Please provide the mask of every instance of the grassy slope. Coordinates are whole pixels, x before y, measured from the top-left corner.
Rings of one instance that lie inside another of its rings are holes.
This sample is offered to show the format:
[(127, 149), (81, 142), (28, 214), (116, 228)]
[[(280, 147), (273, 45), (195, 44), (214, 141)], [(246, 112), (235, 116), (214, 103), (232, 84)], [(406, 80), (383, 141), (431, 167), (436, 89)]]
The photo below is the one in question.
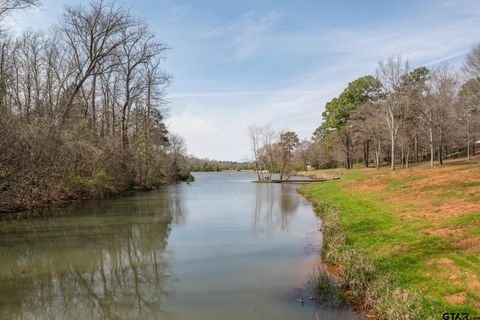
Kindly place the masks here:
[(421, 167), (393, 172), (385, 170), (377, 171), (368, 169), (352, 171), (344, 174), (343, 180), (306, 185), (300, 190), (317, 205), (324, 204), (335, 207), (339, 213), (340, 223), (346, 230), (350, 246), (364, 250), (387, 270), (399, 277), (401, 287), (419, 290), (427, 299), (425, 307), (432, 307), (437, 316), (446, 311), (466, 311), (477, 315), (480, 310), (480, 164), (459, 162), (436, 168)]

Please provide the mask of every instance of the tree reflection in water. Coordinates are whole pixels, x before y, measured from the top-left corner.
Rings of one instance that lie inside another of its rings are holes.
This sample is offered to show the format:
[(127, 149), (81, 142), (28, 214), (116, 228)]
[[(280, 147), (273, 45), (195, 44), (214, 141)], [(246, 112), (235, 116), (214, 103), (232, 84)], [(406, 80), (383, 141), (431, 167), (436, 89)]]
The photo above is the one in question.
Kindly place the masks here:
[(277, 230), (287, 230), (290, 221), (300, 204), (298, 196), (291, 190), (295, 186), (282, 184), (258, 183), (256, 187), (254, 215), (253, 222), (253, 229), (256, 234), (273, 232)]
[(164, 190), (151, 195), (73, 205), (60, 210), (62, 215), (52, 212), (48, 217), (1, 221), (0, 230), (0, 318), (65, 319), (167, 319), (175, 317), (162, 308), (162, 298), (173, 294), (175, 280), (169, 268), (171, 256), (166, 247), (172, 224), (185, 222), (185, 214), (182, 210), (180, 193)]

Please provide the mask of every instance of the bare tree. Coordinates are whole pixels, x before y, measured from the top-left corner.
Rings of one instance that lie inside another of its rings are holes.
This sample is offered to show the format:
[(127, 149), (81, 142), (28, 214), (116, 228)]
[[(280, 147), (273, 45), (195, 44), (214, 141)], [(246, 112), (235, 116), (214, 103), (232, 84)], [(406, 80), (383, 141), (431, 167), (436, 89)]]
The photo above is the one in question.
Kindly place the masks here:
[(480, 77), (480, 43), (476, 43), (476, 44), (472, 46), (471, 50), (467, 53), (463, 67), (464, 71), (469, 75), (476, 78)]
[(454, 108), (456, 101), (457, 80), (455, 74), (452, 72), (447, 64), (442, 64), (433, 70), (430, 85), (430, 102), (433, 108), (434, 120), (434, 125), (436, 130), (438, 143), (438, 156), (439, 164), (442, 165), (445, 154), (445, 147), (448, 130), (453, 118)]
[[(128, 11), (120, 7), (116, 6), (115, 2), (109, 2), (102, 0), (90, 3), (88, 7), (78, 6), (66, 8), (63, 21), (58, 28), (66, 44), (69, 48), (70, 60), (76, 68), (75, 74), (68, 87), (67, 97), (61, 122), (64, 123), (68, 116), (74, 100), (81, 89), (86, 80), (93, 76), (100, 74), (115, 66), (112, 63), (116, 61), (110, 57), (116, 55), (119, 47), (127, 40), (123, 36), (126, 29), (134, 23), (134, 22)], [(91, 110), (93, 116), (97, 110)]]
[(152, 34), (148, 30), (147, 25), (141, 22), (136, 23), (122, 31), (122, 43), (119, 49), (118, 59), (117, 63), (121, 72), (121, 78), (123, 82), (124, 91), (123, 96), (123, 101), (121, 107), (121, 134), (124, 148), (128, 142), (127, 128), (128, 111), (137, 98), (149, 88), (148, 80), (142, 72), (145, 65), (165, 52), (167, 48), (164, 44), (157, 42)]
[(391, 169), (395, 170), (395, 158), (397, 139), (400, 127), (402, 124), (404, 113), (404, 105), (401, 96), (398, 91), (401, 83), (402, 76), (408, 72), (408, 61), (404, 61), (400, 56), (392, 56), (385, 61), (379, 63), (377, 70), (377, 78), (382, 83), (383, 89), (383, 102), (386, 110), (385, 119), (390, 133), (391, 153)]
[(260, 154), (260, 141), (263, 129), (255, 125), (251, 125), (248, 129), (251, 146), (254, 158), (255, 171), (256, 171), (258, 179), (263, 181), (263, 168), (261, 167)]
[[(465, 142), (466, 148), (467, 160), (470, 160), (471, 153), (472, 131), (474, 124), (479, 122), (478, 117), (480, 113), (480, 80), (476, 79), (471, 79), (464, 83), (459, 93), (459, 98), (458, 109), (459, 120), (463, 122), (464, 126), (466, 143)], [(474, 137), (473, 142), (475, 145), (476, 140)], [(472, 120), (476, 120), (475, 122)]]
[(262, 128), (263, 145), (262, 150), (263, 155), (262, 157), (266, 163), (266, 167), (268, 167), (268, 179), (271, 180), (273, 171), (274, 173), (276, 166), (275, 160), (276, 158), (276, 150), (274, 141), (277, 135), (274, 129), (269, 125), (267, 125)]
[(31, 7), (40, 5), (40, 0), (0, 0), (0, 19), (1, 19), (6, 15), (12, 11), (25, 9)]

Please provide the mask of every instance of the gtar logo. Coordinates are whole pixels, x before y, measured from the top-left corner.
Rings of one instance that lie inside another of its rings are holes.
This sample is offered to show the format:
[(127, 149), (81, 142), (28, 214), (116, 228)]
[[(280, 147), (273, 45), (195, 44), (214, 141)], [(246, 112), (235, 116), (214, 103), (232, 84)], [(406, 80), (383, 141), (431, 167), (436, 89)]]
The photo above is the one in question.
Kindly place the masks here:
[(446, 320), (468, 320), (469, 318), (469, 314), (467, 313), (457, 313), (451, 312), (453, 313), (444, 313), (443, 315), (443, 319)]

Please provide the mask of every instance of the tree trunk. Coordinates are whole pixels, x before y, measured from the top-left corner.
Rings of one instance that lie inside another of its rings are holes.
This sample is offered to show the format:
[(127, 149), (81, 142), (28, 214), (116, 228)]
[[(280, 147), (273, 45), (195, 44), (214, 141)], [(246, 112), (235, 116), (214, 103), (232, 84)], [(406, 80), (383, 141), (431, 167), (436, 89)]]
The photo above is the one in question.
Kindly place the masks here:
[(467, 161), (470, 161), (470, 142), (469, 125), (469, 119), (467, 115), (466, 124), (466, 130), (467, 154)]
[(476, 154), (476, 135), (474, 135), (473, 138), (472, 154), (474, 157)]
[(366, 140), (364, 143), (364, 165), (367, 169), (369, 166), (369, 140)]
[(443, 129), (441, 129), (440, 137), (439, 150), (439, 164), (442, 165), (443, 165), (443, 158), (444, 140)]
[(127, 108), (129, 106), (125, 105), (122, 108), (121, 127), (121, 131), (122, 147), (125, 149), (128, 144), (127, 129), (127, 114), (126, 116)]
[(395, 170), (395, 136), (393, 130), (391, 130), (391, 156), (391, 170)]
[(406, 163), (406, 167), (408, 170), (409, 166), (410, 152), (411, 147), (410, 146), (407, 148)]
[(431, 126), (429, 129), (429, 135), (430, 153), (430, 164), (432, 168), (434, 165), (434, 152), (433, 135), (433, 129)]
[(115, 137), (116, 133), (115, 127), (116, 121), (115, 107), (115, 103), (116, 102), (112, 101), (111, 106), (111, 136), (114, 137)]
[(124, 99), (125, 99), (122, 106), (121, 132), (122, 142), (122, 147), (125, 149), (128, 143), (127, 126), (128, 119), (127, 118), (127, 111), (129, 107), (131, 97), (130, 94), (130, 73), (128, 73), (126, 77), (125, 89), (125, 95)]
[(97, 76), (95, 75), (93, 75), (92, 84), (92, 88), (91, 107), (91, 112), (92, 112), (91, 116), (91, 120), (92, 136), (94, 139), (96, 136), (96, 120), (97, 122), (96, 115), (96, 102), (95, 104), (96, 96), (96, 80)]
[(151, 108), (152, 86), (152, 81), (151, 77), (148, 78), (147, 89), (147, 101), (146, 105), (147, 109), (146, 111), (144, 128), (145, 132), (145, 170), (144, 185), (147, 185), (149, 172), (149, 163), (148, 159), (149, 155), (150, 127), (150, 114)]
[(381, 146), (381, 141), (379, 138), (378, 141), (377, 149), (375, 150), (376, 154), (375, 153), (376, 159), (376, 169), (379, 170), (380, 168), (380, 162)]
[(414, 159), (413, 159), (415, 163), (418, 162), (418, 138), (417, 134), (415, 134), (414, 139)]
[(404, 168), (405, 168), (405, 159), (404, 146), (402, 142), (401, 149), (401, 167)]
[(280, 176), (280, 181), (284, 180), (283, 179), (285, 164), (285, 159), (281, 159), (283, 160), (282, 162)]
[(85, 75), (76, 83), (71, 95), (69, 97), (65, 105), (63, 115), (60, 121), (60, 123), (62, 126), (65, 122), (68, 116), (70, 109), (72, 106), (75, 98), (80, 91), (84, 83), (90, 75)]
[(350, 137), (349, 133), (347, 133), (345, 138), (346, 140), (345, 146), (346, 148), (346, 167), (347, 169), (351, 169), (352, 168), (351, 149), (351, 144)]

